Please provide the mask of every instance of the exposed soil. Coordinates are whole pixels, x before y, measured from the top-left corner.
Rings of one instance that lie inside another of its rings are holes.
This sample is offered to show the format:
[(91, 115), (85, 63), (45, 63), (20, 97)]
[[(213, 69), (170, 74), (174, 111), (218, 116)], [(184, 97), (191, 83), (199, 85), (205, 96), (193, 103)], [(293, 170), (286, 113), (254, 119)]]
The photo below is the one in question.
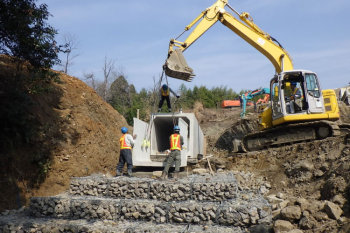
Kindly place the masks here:
[[(96, 92), (79, 79), (60, 73), (60, 80), (51, 83), (50, 89), (39, 94), (27, 94), (30, 106), (25, 112), (33, 121), (32, 133), (26, 142), (22, 143), (20, 148), (14, 148), (1, 157), (0, 187), (1, 191), (0, 210), (16, 208), (26, 203), (31, 196), (52, 196), (67, 190), (71, 176), (85, 176), (95, 173), (107, 173), (114, 174), (119, 152), (119, 139), (121, 135), (120, 128), (127, 125), (126, 119), (98, 96)], [(5, 84), (1, 86), (0, 94), (3, 102), (15, 102), (14, 98), (6, 98), (11, 95), (9, 88), (5, 88)], [(4, 62), (0, 62), (2, 73), (1, 85), (6, 79), (5, 73), (12, 71), (13, 67)], [(40, 159), (46, 163), (42, 166)]]
[[(30, 196), (49, 196), (58, 194), (68, 189), (70, 178), (76, 176), (86, 176), (96, 173), (114, 174), (119, 152), (119, 146), (120, 128), (127, 125), (126, 121), (119, 113), (106, 103), (88, 86), (80, 80), (60, 73), (60, 81), (52, 83), (54, 88), (50, 91), (37, 95), (30, 95), (30, 99), (35, 104), (30, 108), (29, 113), (36, 121), (39, 129), (35, 139), (31, 138), (30, 143), (14, 150), (7, 157), (12, 156), (11, 159), (1, 161), (6, 169), (0, 173), (1, 177), (1, 195), (0, 210), (17, 208), (19, 204), (25, 204)], [(311, 201), (329, 200), (339, 205), (344, 212), (341, 219), (335, 220), (314, 215), (311, 220), (324, 225), (319, 232), (334, 232), (341, 228), (346, 229), (350, 214), (349, 201), (350, 161), (350, 146), (344, 136), (330, 138), (320, 141), (301, 143), (256, 152), (244, 153), (233, 153), (233, 138), (241, 137), (245, 133), (253, 131), (257, 125), (257, 113), (253, 113), (253, 107), (248, 107), (247, 117), (242, 120), (239, 116), (241, 109), (237, 108), (227, 109), (204, 109), (198, 102), (193, 110), (199, 122), (205, 135), (207, 143), (207, 154), (212, 154), (211, 162), (214, 170), (235, 170), (250, 171), (258, 177), (262, 177), (271, 184), (270, 194), (283, 193), (284, 197), (291, 202), (301, 197)], [(34, 183), (30, 178), (34, 168), (30, 165), (34, 161), (30, 160), (40, 146), (44, 148), (50, 160), (44, 178)], [(340, 103), (342, 122), (350, 123), (350, 107)], [(6, 64), (1, 61), (0, 66), (3, 70), (11, 70)], [(0, 93), (2, 97), (6, 96), (7, 90), (1, 89)], [(198, 165), (204, 167), (209, 165), (205, 162)], [(305, 232), (317, 232), (309, 228)]]
[[(107, 104), (89, 87), (79, 79), (65, 75), (61, 75), (61, 83), (55, 85), (63, 91), (57, 108), (50, 106), (44, 106), (56, 112), (58, 119), (65, 119), (62, 134), (67, 134), (67, 140), (53, 151), (53, 158), (48, 175), (45, 180), (40, 186), (40, 188), (34, 191), (33, 195), (50, 195), (65, 191), (68, 186), (70, 177), (75, 176), (84, 176), (96, 173), (114, 173), (117, 160), (119, 153), (119, 139), (121, 135), (120, 130), (121, 126), (127, 126), (125, 119), (115, 110), (111, 106)], [(46, 123), (50, 119), (41, 119)]]
[[(322, 140), (293, 144), (256, 152), (242, 153), (233, 153), (232, 139), (239, 138), (244, 134), (256, 130), (258, 114), (254, 112), (252, 107), (248, 108), (248, 113), (244, 120), (239, 118), (240, 109), (222, 109), (212, 110), (198, 108), (196, 114), (205, 133), (208, 144), (207, 152), (216, 155), (212, 161), (212, 166), (215, 170), (222, 169), (246, 171), (252, 172), (256, 176), (268, 181), (272, 186), (268, 195), (281, 196), (292, 206), (302, 198), (313, 205), (324, 205), (325, 201), (333, 202), (340, 206), (343, 212), (343, 217), (336, 220), (327, 217), (318, 210), (312, 210), (311, 213), (306, 213), (308, 221), (292, 222), (296, 227), (306, 232), (349, 232), (350, 228), (349, 222), (350, 212), (349, 197), (350, 191), (350, 145), (347, 133), (343, 133), (343, 136), (329, 138)], [(341, 118), (338, 124), (349, 123), (350, 117), (350, 107), (343, 103), (339, 103)], [(277, 215), (276, 219), (284, 218)], [(204, 161), (203, 166), (208, 166)]]

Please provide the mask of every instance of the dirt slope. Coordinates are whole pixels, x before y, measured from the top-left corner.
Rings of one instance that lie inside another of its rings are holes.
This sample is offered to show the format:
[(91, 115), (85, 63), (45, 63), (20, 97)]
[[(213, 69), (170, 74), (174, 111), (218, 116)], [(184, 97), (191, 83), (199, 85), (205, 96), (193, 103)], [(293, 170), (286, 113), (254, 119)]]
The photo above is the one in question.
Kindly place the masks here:
[(41, 185), (39, 189), (34, 191), (34, 195), (52, 195), (66, 190), (70, 177), (75, 176), (85, 176), (94, 173), (109, 173), (114, 174), (116, 162), (119, 155), (119, 139), (121, 135), (120, 130), (121, 126), (127, 126), (125, 119), (115, 110), (110, 105), (106, 103), (89, 87), (79, 79), (65, 75), (61, 75), (61, 83), (57, 85), (63, 92), (60, 102), (54, 110), (58, 115), (60, 119), (66, 119), (62, 133), (67, 135), (68, 140), (60, 145), (54, 152), (51, 168), (46, 179)]
[[(46, 196), (55, 195), (67, 190), (71, 176), (85, 176), (95, 173), (114, 174), (119, 152), (120, 127), (127, 126), (126, 119), (98, 96), (96, 92), (79, 79), (60, 73), (60, 79), (45, 86), (46, 90), (39, 94), (28, 94), (25, 99), (15, 102), (18, 95), (13, 94), (12, 81), (10, 77), (13, 72), (13, 67), (0, 60), (1, 78), (0, 93), (2, 109), (2, 117), (6, 115), (6, 111), (13, 113), (15, 105), (21, 105), (25, 101), (29, 102), (28, 107), (20, 106), (21, 115), (25, 115), (25, 125), (32, 125), (25, 131), (31, 131), (30, 135), (23, 133), (23, 138), (27, 137), (18, 147), (1, 154), (0, 184), (1, 194), (0, 209), (12, 209), (25, 204), (30, 196)], [(18, 119), (22, 116), (18, 114), (13, 117)]]

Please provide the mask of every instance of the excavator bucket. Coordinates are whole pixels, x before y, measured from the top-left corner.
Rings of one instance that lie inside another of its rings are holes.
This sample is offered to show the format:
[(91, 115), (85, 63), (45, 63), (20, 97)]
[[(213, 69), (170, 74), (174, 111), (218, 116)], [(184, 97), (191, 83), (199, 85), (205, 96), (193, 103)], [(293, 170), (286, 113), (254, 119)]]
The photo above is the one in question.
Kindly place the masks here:
[(187, 81), (191, 82), (195, 74), (193, 73), (193, 69), (188, 66), (186, 61), (180, 49), (177, 49), (170, 53), (170, 54), (164, 66), (165, 70), (165, 74), (170, 77)]

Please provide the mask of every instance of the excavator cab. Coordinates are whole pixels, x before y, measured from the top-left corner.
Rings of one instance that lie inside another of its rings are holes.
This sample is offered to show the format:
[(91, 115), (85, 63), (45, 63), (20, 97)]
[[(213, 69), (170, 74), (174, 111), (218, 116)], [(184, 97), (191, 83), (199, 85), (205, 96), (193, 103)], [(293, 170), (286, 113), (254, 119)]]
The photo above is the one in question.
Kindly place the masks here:
[[(325, 119), (336, 119), (338, 116), (337, 111), (337, 107), (334, 100), (334, 94), (327, 90), (321, 91), (317, 76), (316, 74), (310, 71), (302, 70), (295, 70), (283, 72), (273, 78), (270, 83), (270, 87), (273, 92), (271, 100), (271, 104), (272, 118), (267, 120), (262, 120), (265, 124), (264, 128), (268, 128), (272, 126), (280, 125), (289, 122), (303, 122), (318, 119), (320, 120)], [(265, 121), (271, 121), (270, 123)]]
[(303, 70), (293, 70), (279, 73), (274, 76), (270, 83), (271, 97), (272, 95), (270, 107), (265, 109), (259, 116), (259, 127), (262, 131), (246, 135), (242, 140), (242, 148), (246, 151), (251, 151), (265, 148), (271, 146), (310, 140), (322, 139), (340, 134), (339, 126), (333, 122), (339, 119), (339, 111), (334, 90), (321, 90), (317, 75), (311, 71)]
[(189, 67), (180, 49), (176, 49), (168, 53), (170, 54), (168, 56), (168, 57), (164, 65), (165, 74), (170, 77), (190, 82), (193, 78), (196, 75), (193, 73), (193, 69)]
[(282, 125), (288, 123), (305, 122), (319, 120), (335, 120), (339, 119), (339, 109), (336, 100), (336, 96), (334, 90), (325, 90), (321, 91), (317, 75), (311, 71), (303, 70), (293, 70), (291, 71), (286, 71), (274, 76), (270, 81), (271, 97), (270, 107), (260, 114), (259, 119), (259, 125), (261, 130), (268, 129), (274, 126)]
[[(297, 115), (309, 113), (321, 113), (325, 111), (323, 107), (321, 92), (314, 96), (315, 98), (309, 98), (307, 90), (311, 91), (320, 90), (318, 87), (318, 83), (316, 75), (312, 72), (308, 73), (304, 71), (287, 71), (275, 76), (271, 81), (271, 89), (274, 90), (274, 96), (272, 99), (272, 120), (276, 122), (275, 124), (281, 124), (278, 122), (294, 121), (298, 119)], [(316, 85), (312, 87), (312, 90), (308, 90), (311, 88), (306, 82), (308, 76), (310, 80), (311, 75), (314, 78), (313, 83)], [(315, 110), (316, 105), (321, 107), (316, 109)], [(321, 104), (315, 104), (319, 102)]]

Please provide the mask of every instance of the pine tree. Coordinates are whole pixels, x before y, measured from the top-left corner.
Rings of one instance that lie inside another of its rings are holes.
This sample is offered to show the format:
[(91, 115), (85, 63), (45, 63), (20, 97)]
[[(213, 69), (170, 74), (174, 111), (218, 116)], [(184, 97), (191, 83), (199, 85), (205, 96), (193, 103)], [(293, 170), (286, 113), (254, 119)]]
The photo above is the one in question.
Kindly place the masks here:
[(21, 61), (27, 61), (35, 68), (50, 68), (55, 64), (59, 63), (58, 54), (60, 47), (56, 45), (55, 36), (57, 32), (54, 28), (47, 24), (46, 21), (50, 15), (46, 4), (36, 5), (34, 0), (0, 0), (0, 53), (9, 55)]

